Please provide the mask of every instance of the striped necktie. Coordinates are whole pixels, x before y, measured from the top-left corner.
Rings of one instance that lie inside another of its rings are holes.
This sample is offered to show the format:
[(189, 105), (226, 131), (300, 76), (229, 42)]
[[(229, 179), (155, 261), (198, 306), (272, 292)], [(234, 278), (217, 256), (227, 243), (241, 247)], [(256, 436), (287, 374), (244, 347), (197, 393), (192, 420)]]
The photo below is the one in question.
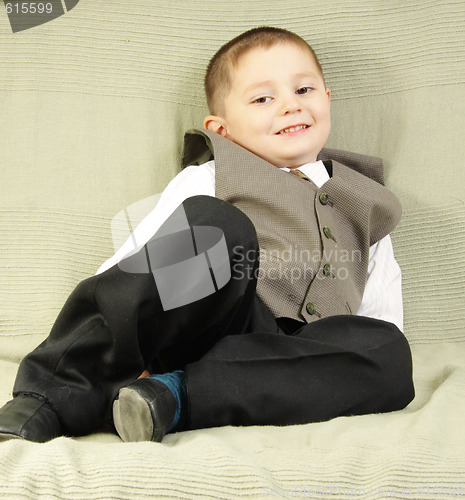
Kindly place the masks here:
[(295, 168), (296, 169), (290, 169), (289, 172), (307, 181), (311, 182), (311, 180), (304, 174), (299, 170)]

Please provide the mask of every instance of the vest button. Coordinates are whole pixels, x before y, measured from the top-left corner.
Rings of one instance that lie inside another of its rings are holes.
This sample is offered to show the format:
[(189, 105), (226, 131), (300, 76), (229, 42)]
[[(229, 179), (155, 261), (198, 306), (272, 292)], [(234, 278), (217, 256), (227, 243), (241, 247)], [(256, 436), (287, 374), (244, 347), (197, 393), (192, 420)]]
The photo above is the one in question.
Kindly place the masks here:
[(316, 311), (316, 307), (314, 303), (310, 302), (306, 304), (306, 309), (307, 313), (311, 315), (315, 314)]
[(326, 238), (332, 238), (332, 234), (330, 228), (328, 226), (324, 226), (326, 227), (323, 227), (323, 234), (324, 234)]
[(328, 204), (329, 200), (327, 193), (321, 193), (319, 196), (319, 200), (322, 205), (324, 205)]
[(324, 276), (330, 276), (331, 274), (331, 265), (329, 264), (325, 264), (323, 267), (323, 272)]

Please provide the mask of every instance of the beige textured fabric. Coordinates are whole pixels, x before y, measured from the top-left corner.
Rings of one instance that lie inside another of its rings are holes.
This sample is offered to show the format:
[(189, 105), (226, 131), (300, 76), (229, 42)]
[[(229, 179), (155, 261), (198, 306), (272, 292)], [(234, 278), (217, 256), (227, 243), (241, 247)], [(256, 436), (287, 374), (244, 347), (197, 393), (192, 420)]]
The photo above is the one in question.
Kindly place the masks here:
[[(260, 249), (260, 266), (256, 292), (276, 317), (288, 317), (308, 323), (332, 315), (355, 314), (360, 306), (367, 277), (369, 247), (392, 231), (401, 217), (401, 206), (393, 194), (377, 182), (359, 173), (360, 170), (382, 179), (382, 169), (379, 160), (351, 153), (335, 152), (341, 162), (347, 161), (351, 168), (337, 161), (332, 161), (332, 178), (319, 189), (315, 186), (283, 171), (219, 135), (205, 130), (186, 133), (184, 163), (196, 157), (204, 159), (210, 155), (201, 148), (209, 149), (215, 159), (215, 192), (217, 197), (233, 204), (248, 216), (256, 228)], [(247, 259), (238, 249), (234, 249), (240, 259)]]
[(332, 92), (332, 130), (328, 146), (384, 158), (386, 186), (398, 196), (403, 206), (403, 219), (392, 234), (396, 256), (402, 268), (406, 334), (413, 348), (416, 398), (406, 410), (391, 414), (336, 419), (330, 422), (285, 428), (265, 427), (209, 429), (171, 435), (162, 443), (125, 444), (113, 435), (96, 435), (78, 439), (61, 438), (43, 445), (11, 441), (0, 444), (0, 497), (7, 499), (176, 499), (357, 498), (448, 499), (463, 497), (465, 452), (465, 291), (465, 98), (465, 2), (461, 0), (352, 0), (271, 0), (101, 1), (81, 0), (72, 11), (51, 22), (13, 35), (2, 3), (0, 9), (0, 402), (8, 401), (19, 359), (44, 339), (70, 291), (112, 254), (111, 217), (127, 206), (162, 190), (178, 170), (184, 131), (200, 127), (207, 112), (201, 83), (207, 62), (220, 45), (246, 29), (267, 23), (296, 31), (313, 45), (324, 67), (326, 81)]

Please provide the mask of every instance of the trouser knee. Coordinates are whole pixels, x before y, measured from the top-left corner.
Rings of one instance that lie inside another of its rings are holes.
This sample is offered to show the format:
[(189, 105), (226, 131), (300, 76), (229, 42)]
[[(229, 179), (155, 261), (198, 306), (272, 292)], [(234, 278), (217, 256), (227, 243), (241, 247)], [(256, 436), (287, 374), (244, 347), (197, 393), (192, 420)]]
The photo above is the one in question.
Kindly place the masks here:
[(391, 341), (382, 347), (377, 353), (373, 354), (373, 358), (378, 365), (379, 369), (374, 372), (377, 378), (374, 382), (374, 386), (378, 392), (375, 398), (379, 399), (379, 411), (384, 412), (400, 410), (408, 405), (413, 399), (415, 395), (413, 380), (413, 368), (411, 352), (408, 342), (402, 332), (392, 325), (394, 332)]

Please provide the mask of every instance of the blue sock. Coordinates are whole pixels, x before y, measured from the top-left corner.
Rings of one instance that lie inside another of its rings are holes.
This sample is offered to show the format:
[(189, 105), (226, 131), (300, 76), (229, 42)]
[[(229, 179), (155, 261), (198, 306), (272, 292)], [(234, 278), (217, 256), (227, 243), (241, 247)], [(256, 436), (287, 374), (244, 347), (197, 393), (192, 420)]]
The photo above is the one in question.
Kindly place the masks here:
[(187, 410), (186, 374), (183, 370), (178, 370), (173, 372), (162, 374), (155, 374), (150, 376), (149, 378), (157, 380), (165, 384), (175, 397), (177, 404), (176, 412), (172, 423), (167, 432), (178, 431), (182, 430), (186, 424)]

